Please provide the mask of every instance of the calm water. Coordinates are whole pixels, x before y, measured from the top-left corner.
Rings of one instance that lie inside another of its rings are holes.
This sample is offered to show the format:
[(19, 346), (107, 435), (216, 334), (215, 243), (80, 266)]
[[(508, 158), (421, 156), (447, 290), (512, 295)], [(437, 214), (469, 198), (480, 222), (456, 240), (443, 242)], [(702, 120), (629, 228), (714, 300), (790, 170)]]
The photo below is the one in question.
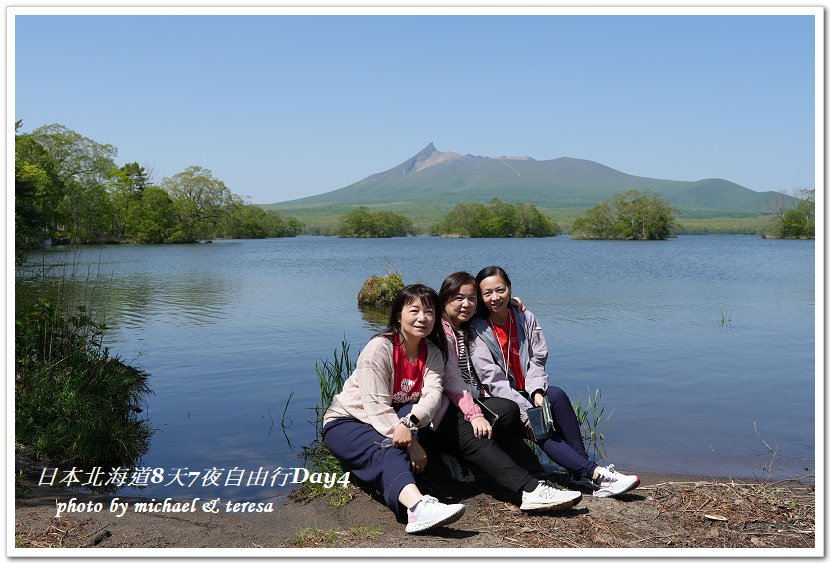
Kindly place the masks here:
[[(590, 386), (602, 388), (602, 403), (614, 412), (606, 431), (606, 459), (624, 470), (741, 477), (766, 475), (770, 460), (772, 477), (811, 475), (814, 470), (815, 408), (815, 258), (813, 241), (769, 241), (754, 237), (685, 237), (663, 242), (572, 241), (563, 237), (533, 240), (416, 238), (355, 240), (313, 237), (173, 246), (130, 245), (52, 250), (31, 257), (37, 263), (67, 262), (84, 277), (98, 278), (97, 307), (106, 313), (109, 345), (119, 356), (150, 373), (153, 392), (144, 411), (156, 433), (141, 465), (166, 469), (292, 467), (302, 464), (295, 452), (313, 438), (313, 408), (318, 396), (314, 365), (330, 356), (344, 338), (352, 344), (353, 357), (377, 329), (376, 320), (356, 307), (356, 296), (365, 278), (392, 269), (400, 271), (407, 283), (423, 282), (437, 289), (446, 274), (463, 268), (475, 274), (483, 265), (500, 264), (511, 276), (514, 290), (541, 321), (550, 347), (548, 373), (574, 400)], [(185, 494), (251, 497), (286, 492), (247, 487)], [(151, 487), (138, 494), (169, 496), (181, 493), (176, 485)], [(777, 449), (774, 458), (762, 441)]]

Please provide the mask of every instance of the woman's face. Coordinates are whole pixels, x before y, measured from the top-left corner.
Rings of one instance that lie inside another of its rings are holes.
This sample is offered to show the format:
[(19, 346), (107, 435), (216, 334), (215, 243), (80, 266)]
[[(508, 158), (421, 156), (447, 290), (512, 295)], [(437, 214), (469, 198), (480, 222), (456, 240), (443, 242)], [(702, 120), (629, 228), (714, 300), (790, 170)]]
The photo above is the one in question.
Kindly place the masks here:
[(503, 315), (509, 305), (510, 297), (510, 288), (500, 275), (495, 275), (483, 279), (480, 283), (481, 300), (488, 309), (497, 316)]
[(417, 341), (425, 337), (432, 331), (435, 321), (435, 311), (430, 303), (417, 299), (405, 304), (398, 318), (402, 333), (405, 341)]
[(444, 311), (451, 323), (457, 328), (463, 323), (469, 321), (475, 313), (477, 304), (477, 296), (474, 284), (466, 284), (461, 287), (457, 293), (448, 300), (444, 306)]

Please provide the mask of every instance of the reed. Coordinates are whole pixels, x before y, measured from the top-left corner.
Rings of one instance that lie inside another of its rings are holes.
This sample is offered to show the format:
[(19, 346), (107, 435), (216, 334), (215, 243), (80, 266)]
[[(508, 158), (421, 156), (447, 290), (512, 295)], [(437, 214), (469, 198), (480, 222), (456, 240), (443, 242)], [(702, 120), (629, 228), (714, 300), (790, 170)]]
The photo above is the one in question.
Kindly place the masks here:
[[(334, 473), (341, 475), (347, 471), (341, 462), (331, 453), (322, 441), (323, 418), (333, 399), (342, 389), (344, 383), (356, 366), (349, 356), (350, 345), (344, 338), (339, 348), (334, 350), (332, 359), (323, 359), (314, 365), (320, 393), (318, 404), (314, 407), (315, 415), (315, 438), (310, 445), (302, 446), (300, 454), (309, 469), (316, 472)], [(309, 500), (324, 495), (330, 496), (329, 503), (334, 506), (343, 506), (353, 497), (348, 487), (335, 486), (327, 489), (322, 484), (306, 483), (300, 488), (299, 493)]]
[(586, 449), (593, 452), (594, 456), (600, 459), (605, 458), (604, 433), (614, 411), (605, 414), (606, 406), (600, 404), (602, 393), (600, 388), (592, 389), (588, 384), (585, 405), (580, 392), (576, 402), (572, 403), (580, 426), (583, 440), (586, 444)]

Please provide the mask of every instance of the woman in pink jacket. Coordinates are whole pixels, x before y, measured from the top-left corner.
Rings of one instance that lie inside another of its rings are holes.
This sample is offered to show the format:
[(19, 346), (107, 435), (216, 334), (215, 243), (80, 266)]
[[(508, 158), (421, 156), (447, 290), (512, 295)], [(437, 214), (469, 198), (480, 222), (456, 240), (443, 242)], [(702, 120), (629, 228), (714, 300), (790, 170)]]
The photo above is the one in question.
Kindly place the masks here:
[[(467, 272), (456, 272), (445, 279), (439, 293), (443, 312), (442, 325), (448, 341), (448, 355), (443, 383), (444, 393), (452, 402), (446, 400), (433, 421), (434, 433), (424, 432), (424, 440), (428, 446), (462, 459), (495, 484), (515, 495), (522, 511), (537, 512), (569, 508), (579, 502), (582, 493), (559, 489), (549, 482), (537, 479), (529, 471), (543, 471), (538, 459), (519, 437), (523, 431), (518, 408), (515, 403), (507, 399), (483, 396), (482, 387), (472, 372), (467, 346), (469, 339), (465, 329), (468, 322), (476, 310), (476, 292), (475, 279)], [(492, 415), (498, 416), (492, 426), (482, 412), (482, 408)]]

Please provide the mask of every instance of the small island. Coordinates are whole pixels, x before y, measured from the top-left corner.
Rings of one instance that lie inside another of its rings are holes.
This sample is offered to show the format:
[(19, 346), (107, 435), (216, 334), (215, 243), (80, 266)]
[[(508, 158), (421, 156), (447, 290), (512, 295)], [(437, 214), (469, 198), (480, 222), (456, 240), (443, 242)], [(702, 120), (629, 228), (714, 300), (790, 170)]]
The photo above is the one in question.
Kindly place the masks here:
[(477, 203), (458, 203), (443, 220), (433, 227), (432, 234), (448, 237), (493, 238), (516, 238), (549, 237), (561, 234), (562, 229), (537, 209), (535, 205), (525, 204), (514, 205), (502, 202), (497, 198), (493, 198), (488, 205)]
[(622, 194), (616, 194), (589, 210), (572, 223), (571, 239), (626, 240), (664, 240), (674, 236), (673, 231), (677, 226), (675, 222), (677, 210), (663, 201), (658, 194), (644, 193), (632, 189)]

